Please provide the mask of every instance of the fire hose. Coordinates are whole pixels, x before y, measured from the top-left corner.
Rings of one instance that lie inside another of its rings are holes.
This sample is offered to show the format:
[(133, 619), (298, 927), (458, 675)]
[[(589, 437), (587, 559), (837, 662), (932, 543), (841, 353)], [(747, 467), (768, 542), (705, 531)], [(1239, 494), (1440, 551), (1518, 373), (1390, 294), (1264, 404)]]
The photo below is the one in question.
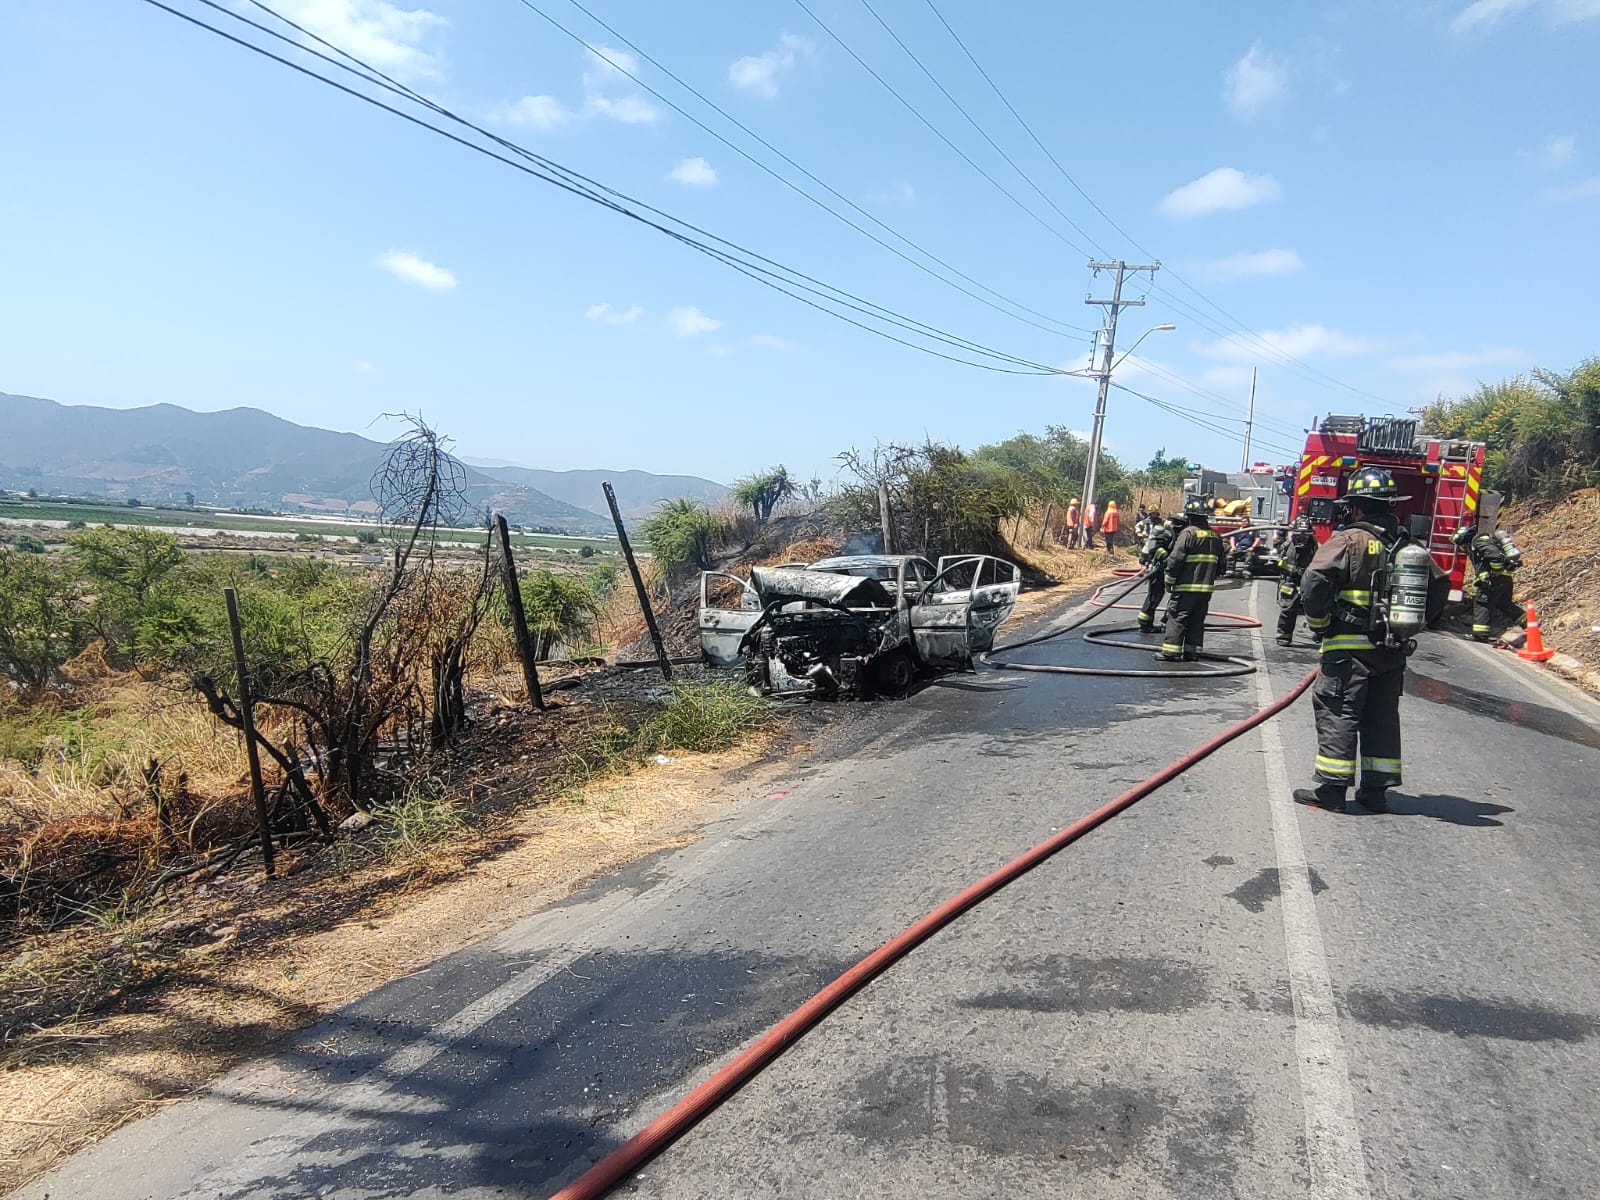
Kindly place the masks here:
[[(1102, 602), (1101, 595), (1116, 583), (1105, 583), (1090, 596), (1085, 613), (1062, 628), (1031, 638), (995, 647), (980, 657), (979, 661), (996, 669), (1042, 673), (1114, 677), (1165, 678), (1217, 678), (1253, 674), (1257, 668), (1251, 660), (1204, 650), (1198, 651), (1198, 662), (1218, 664), (1200, 670), (1185, 668), (1125, 668), (1016, 663), (999, 660), (996, 656), (1054, 640), (1074, 632), (1106, 611), (1118, 609), (1135, 610), (1135, 605), (1115, 603), (1146, 581), (1157, 567), (1135, 570), (1127, 587)], [(1139, 624), (1132, 623), (1106, 626), (1084, 633), (1084, 640), (1092, 644), (1147, 651), (1153, 648), (1146, 643), (1114, 638), (1108, 635), (1140, 631)], [(1260, 628), (1260, 621), (1242, 614), (1210, 611), (1204, 629), (1214, 631)], [(1129, 574), (1128, 568), (1116, 572), (1125, 577)]]
[(973, 908), (1232, 741), (1289, 707), (1309, 688), (1318, 673), (1313, 671), (1300, 680), (1289, 692), (1030, 849), (929, 912), (830, 982), (667, 1110), (553, 1196), (550, 1200), (599, 1200), (705, 1118), (857, 992), (913, 950)]

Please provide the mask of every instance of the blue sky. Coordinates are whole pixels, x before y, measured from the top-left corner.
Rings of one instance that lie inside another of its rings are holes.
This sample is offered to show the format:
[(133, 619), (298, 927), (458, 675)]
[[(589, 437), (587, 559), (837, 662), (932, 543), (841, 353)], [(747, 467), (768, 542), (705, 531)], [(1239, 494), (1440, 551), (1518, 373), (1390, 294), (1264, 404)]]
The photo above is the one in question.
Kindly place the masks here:
[[(870, 0), (874, 9), (1027, 176), (1014, 172), (856, 0), (807, 0), (806, 7), (1035, 216), (1029, 216), (887, 93), (797, 2), (585, 0), (591, 11), (856, 205), (1008, 301), (1085, 330), (1098, 323), (1086, 253), (1166, 264), (1145, 307), (1124, 312), (1120, 344), (1166, 321), (1118, 371), (1121, 383), (1237, 431), (1255, 365), (1262, 436), (1282, 447), (1318, 412), (1398, 410), (1539, 364), (1565, 369), (1596, 350), (1594, 287), (1600, 272), (1600, 103), (1594, 86), (1600, 0), (1394, 0), (1337, 4), (933, 1), (1065, 170), (1134, 241), (1105, 221), (1030, 140), (922, 0)], [(858, 331), (647, 230), (258, 58), (137, 0), (6, 0), (0, 22), (0, 390), (120, 407), (167, 401), (199, 409), (254, 405), (301, 422), (364, 432), (382, 411), (420, 410), (470, 454), (548, 467), (635, 467), (724, 478), (777, 462), (827, 479), (840, 448), (929, 436), (968, 446), (1056, 423), (1087, 429), (1094, 388), (1077, 378), (1002, 375), (955, 365)], [(959, 337), (1055, 368), (1087, 365), (1088, 332), (1048, 332), (985, 306), (868, 241), (645, 92), (621, 66), (775, 169), (790, 170), (563, 0), (533, 0), (580, 38), (572, 42), (518, 0), (279, 0), (274, 7), (496, 133), (771, 258)], [(1231, 468), (1239, 443), (1116, 390), (1109, 409), (1108, 443), (1134, 463), (1161, 447)], [(196, 0), (167, 2), (234, 28)]]

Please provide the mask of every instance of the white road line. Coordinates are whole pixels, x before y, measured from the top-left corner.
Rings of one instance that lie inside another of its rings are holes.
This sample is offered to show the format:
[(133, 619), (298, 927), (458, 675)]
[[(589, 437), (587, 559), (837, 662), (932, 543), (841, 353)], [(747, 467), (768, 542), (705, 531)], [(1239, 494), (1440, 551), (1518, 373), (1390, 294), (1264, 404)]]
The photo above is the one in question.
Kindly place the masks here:
[[(1304, 1115), (1311, 1194), (1319, 1200), (1369, 1200), (1370, 1191), (1335, 998), (1296, 811), (1292, 801), (1283, 745), (1276, 719), (1260, 725), (1266, 786), (1276, 852), (1287, 961), (1295, 1019), (1295, 1042)], [(1261, 666), (1254, 676), (1259, 707), (1269, 705), (1275, 697), (1266, 667), (1265, 641), (1261, 627), (1251, 631), (1255, 659)], [(1258, 588), (1250, 588), (1250, 613), (1259, 619)]]

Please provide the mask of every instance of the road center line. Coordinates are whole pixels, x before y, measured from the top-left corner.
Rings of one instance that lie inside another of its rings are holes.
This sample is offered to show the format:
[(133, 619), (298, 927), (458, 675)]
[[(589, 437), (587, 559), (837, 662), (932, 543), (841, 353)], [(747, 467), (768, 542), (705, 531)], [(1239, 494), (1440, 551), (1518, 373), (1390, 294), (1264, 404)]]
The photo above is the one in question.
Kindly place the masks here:
[[(1260, 725), (1267, 794), (1276, 851), (1288, 970), (1295, 1018), (1295, 1045), (1304, 1114), (1311, 1194), (1321, 1200), (1368, 1200), (1370, 1192), (1335, 998), (1296, 810), (1291, 797), (1283, 743), (1276, 719)], [(1264, 707), (1274, 700), (1262, 627), (1251, 630), (1254, 655), (1260, 667), (1254, 676), (1258, 706)], [(1259, 587), (1250, 587), (1250, 615), (1260, 618), (1258, 607)]]

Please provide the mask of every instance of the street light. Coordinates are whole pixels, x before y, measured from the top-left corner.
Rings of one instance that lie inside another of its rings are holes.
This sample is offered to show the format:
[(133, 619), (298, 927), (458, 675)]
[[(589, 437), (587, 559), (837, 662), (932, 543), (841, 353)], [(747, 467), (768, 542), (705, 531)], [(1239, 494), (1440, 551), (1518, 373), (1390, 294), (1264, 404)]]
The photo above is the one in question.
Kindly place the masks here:
[(1104, 359), (1106, 366), (1101, 370), (1088, 373), (1099, 377), (1099, 386), (1084, 487), (1083, 510), (1085, 522), (1094, 505), (1106, 405), (1112, 372), (1127, 357), (1152, 333), (1160, 331), (1172, 331), (1177, 327), (1170, 323), (1159, 324), (1145, 331), (1121, 357), (1113, 361), (1115, 326), (1114, 321), (1107, 330)]

